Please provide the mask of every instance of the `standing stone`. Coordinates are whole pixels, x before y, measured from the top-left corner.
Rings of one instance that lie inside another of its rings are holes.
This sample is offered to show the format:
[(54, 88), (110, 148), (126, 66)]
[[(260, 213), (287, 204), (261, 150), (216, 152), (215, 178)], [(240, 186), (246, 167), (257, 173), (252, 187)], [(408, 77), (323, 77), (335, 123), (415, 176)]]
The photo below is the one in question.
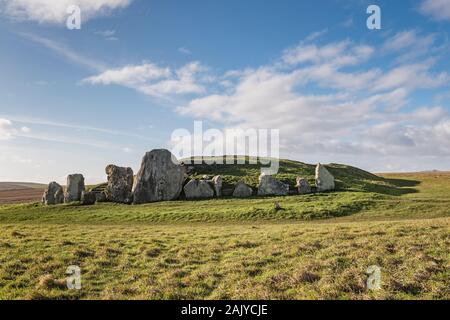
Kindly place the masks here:
[(66, 189), (64, 195), (64, 202), (80, 201), (82, 192), (85, 190), (84, 178), (82, 174), (70, 174), (72, 175), (68, 175)]
[(220, 175), (213, 177), (213, 179), (212, 180), (214, 188), (216, 197), (221, 197), (222, 195), (222, 188), (223, 180), (221, 176)]
[(328, 170), (324, 166), (319, 163), (316, 168), (315, 173), (315, 178), (316, 182), (317, 192), (320, 192), (331, 191), (335, 189), (335, 182), (334, 178)]
[(311, 187), (306, 179), (299, 177), (298, 176), (296, 182), (297, 182), (296, 186), (298, 189), (298, 194), (302, 195), (305, 194), (309, 194), (312, 192)]
[(94, 205), (96, 201), (96, 194), (93, 192), (89, 192), (83, 191), (81, 195), (80, 204), (83, 205)]
[(179, 164), (178, 160), (167, 150), (163, 149), (158, 149), (146, 153), (142, 160), (141, 167), (134, 182), (133, 191), (134, 197), (133, 204), (139, 204), (160, 201), (175, 200), (178, 198), (182, 190), (183, 183), (185, 179), (186, 173), (185, 167)]
[(95, 194), (96, 198), (96, 202), (105, 202), (109, 201), (107, 199), (107, 195), (105, 191), (100, 191), (102, 192), (96, 192)]
[(128, 167), (120, 167), (113, 165), (108, 165), (105, 170), (106, 171), (108, 183), (105, 191), (107, 200), (108, 201), (119, 203), (126, 203), (128, 204), (132, 202), (133, 174), (133, 170)]
[(233, 197), (240, 198), (246, 198), (251, 197), (253, 193), (253, 189), (242, 181), (241, 181), (236, 184), (233, 194)]
[(282, 182), (274, 178), (273, 176), (262, 173), (259, 178), (259, 182), (258, 193), (259, 196), (284, 196), (289, 194), (289, 185)]
[(208, 181), (204, 180), (190, 180), (184, 187), (184, 191), (186, 198), (186, 199), (190, 200), (195, 199), (204, 199), (213, 198), (214, 194), (214, 191)]
[(60, 204), (64, 202), (64, 195), (63, 188), (59, 184), (55, 182), (51, 182), (48, 186), (43, 195), (42, 202), (46, 205), (51, 205)]

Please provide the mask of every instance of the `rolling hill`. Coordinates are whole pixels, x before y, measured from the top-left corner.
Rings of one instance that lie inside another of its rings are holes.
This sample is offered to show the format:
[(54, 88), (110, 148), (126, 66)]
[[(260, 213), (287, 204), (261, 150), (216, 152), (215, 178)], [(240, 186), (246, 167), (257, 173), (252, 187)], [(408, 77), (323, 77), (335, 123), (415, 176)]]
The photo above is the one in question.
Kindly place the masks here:
[(0, 182), (0, 191), (18, 190), (25, 189), (45, 189), (46, 185), (45, 184), (26, 182)]

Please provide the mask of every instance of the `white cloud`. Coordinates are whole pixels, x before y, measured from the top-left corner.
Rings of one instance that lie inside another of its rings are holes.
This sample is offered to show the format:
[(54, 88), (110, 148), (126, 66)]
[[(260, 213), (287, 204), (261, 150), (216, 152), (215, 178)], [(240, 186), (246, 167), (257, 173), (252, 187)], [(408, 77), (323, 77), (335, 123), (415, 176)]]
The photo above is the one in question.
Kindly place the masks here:
[(313, 41), (323, 36), (328, 33), (328, 29), (326, 27), (325, 29), (315, 32), (312, 33), (304, 39), (306, 40), (304, 41), (308, 42)]
[(67, 8), (72, 5), (76, 5), (80, 7), (83, 22), (96, 16), (108, 13), (114, 10), (127, 7), (133, 0), (0, 0), (4, 13), (13, 18), (23, 20), (29, 20), (41, 23), (63, 23), (68, 16), (66, 12)]
[(413, 47), (416, 51), (417, 50), (429, 49), (433, 44), (435, 40), (435, 35), (432, 34), (422, 37), (419, 35), (417, 30), (408, 30), (402, 31), (397, 33), (393, 36), (387, 39), (384, 45), (384, 49), (390, 51), (397, 51)]
[(432, 61), (427, 61), (422, 63), (410, 64), (397, 67), (384, 74), (383, 76), (379, 77), (372, 87), (374, 91), (384, 90), (402, 87), (411, 90), (419, 88), (432, 88), (441, 86), (445, 84), (449, 81), (450, 77), (447, 72), (433, 73), (430, 70), (433, 65)]
[(420, 11), (425, 14), (430, 16), (434, 19), (440, 21), (446, 20), (450, 20), (450, 8), (449, 1), (447, 0), (423, 0), (423, 1), (420, 6)]
[(115, 84), (133, 88), (138, 91), (151, 96), (160, 97), (167, 97), (178, 94), (201, 93), (205, 90), (203, 85), (199, 84), (195, 76), (207, 70), (198, 62), (191, 62), (176, 70), (172, 70), (166, 67), (160, 67), (152, 63), (144, 63), (140, 65), (136, 65), (126, 66), (121, 68), (108, 70), (96, 76), (92, 76), (82, 80), (82, 83), (110, 85)]
[(13, 137), (14, 133), (14, 131), (13, 126), (11, 121), (7, 119), (0, 118), (0, 140), (7, 140)]
[(335, 67), (341, 67), (351, 65), (355, 65), (368, 60), (374, 51), (370, 46), (364, 45), (354, 45), (349, 39), (344, 41), (332, 43), (321, 47), (312, 44), (310, 45), (301, 44), (296, 47), (286, 50), (283, 56), (283, 61), (290, 65), (295, 65), (303, 63), (313, 63), (318, 64), (327, 63)]
[(127, 86), (131, 87), (152, 80), (169, 77), (170, 75), (170, 70), (167, 68), (161, 68), (156, 65), (152, 63), (145, 63), (141, 65), (131, 65), (127, 66), (117, 69), (111, 69), (104, 72), (96, 76), (93, 76), (85, 79), (82, 81), (92, 84), (101, 84), (106, 85), (115, 84)]
[(110, 37), (115, 35), (116, 33), (116, 31), (114, 30), (102, 30), (98, 31), (95, 31), (94, 34), (99, 35), (105, 37)]
[(178, 48), (178, 51), (181, 53), (189, 55), (191, 54), (191, 50), (185, 47), (182, 47)]
[[(324, 45), (301, 45), (286, 51), (278, 62), (255, 69), (234, 70), (225, 73), (221, 80), (228, 79), (226, 91), (196, 98), (176, 109), (178, 113), (199, 119), (208, 119), (222, 124), (227, 128), (271, 128), (280, 130), (283, 157), (291, 157), (305, 161), (322, 161), (347, 162), (374, 170), (388, 170), (389, 166), (397, 168), (395, 161), (402, 161), (404, 168), (417, 169), (417, 163), (413, 165), (410, 160), (429, 156), (439, 163), (438, 159), (450, 158), (450, 114), (443, 107), (406, 108), (412, 100), (410, 94), (420, 89), (440, 88), (448, 84), (449, 76), (446, 72), (432, 72), (436, 60), (412, 61), (389, 68), (364, 69), (365, 63), (375, 49), (365, 45), (357, 45), (347, 40)], [(399, 50), (416, 44), (405, 36), (404, 42), (391, 50)], [(388, 157), (390, 162), (383, 166), (379, 165)], [(424, 167), (431, 162), (423, 162)], [(431, 41), (426, 44), (431, 46)]]
[(116, 41), (120, 39), (116, 36), (116, 31), (114, 30), (98, 30), (100, 31), (95, 31), (94, 34), (102, 37), (106, 40), (112, 41)]
[(401, 31), (386, 39), (381, 52), (387, 54), (396, 54), (395, 63), (400, 64), (410, 62), (422, 57), (428, 57), (443, 49), (447, 46), (445, 44), (443, 47), (435, 46), (438, 39), (437, 34), (422, 35), (418, 30), (414, 29), (410, 30)]

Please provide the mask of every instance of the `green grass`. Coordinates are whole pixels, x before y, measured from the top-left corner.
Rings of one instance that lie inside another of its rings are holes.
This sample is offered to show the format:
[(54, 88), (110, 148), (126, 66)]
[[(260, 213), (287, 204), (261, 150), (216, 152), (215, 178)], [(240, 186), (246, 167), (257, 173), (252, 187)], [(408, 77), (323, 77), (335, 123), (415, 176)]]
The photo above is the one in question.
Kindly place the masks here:
[[(45, 207), (39, 204), (6, 205), (0, 207), (0, 299), (378, 299), (450, 299), (450, 174), (415, 174), (375, 176), (352, 167), (332, 165), (330, 169), (339, 181), (339, 192), (303, 196), (199, 201), (175, 201), (136, 206), (119, 205), (106, 203), (84, 208), (76, 204)], [(64, 287), (65, 271), (69, 265), (80, 265), (82, 272), (82, 290), (69, 290)], [(290, 181), (297, 174), (311, 179), (314, 167), (293, 162), (291, 167), (285, 162), (279, 175)], [(257, 168), (236, 169), (220, 168), (230, 183), (243, 177), (253, 182), (259, 173)], [(381, 267), (382, 290), (371, 291), (366, 288), (366, 270), (371, 264)], [(210, 167), (196, 167), (195, 175), (210, 174)], [(281, 210), (275, 210), (275, 202), (279, 203)], [(298, 173), (303, 165), (306, 171)]]

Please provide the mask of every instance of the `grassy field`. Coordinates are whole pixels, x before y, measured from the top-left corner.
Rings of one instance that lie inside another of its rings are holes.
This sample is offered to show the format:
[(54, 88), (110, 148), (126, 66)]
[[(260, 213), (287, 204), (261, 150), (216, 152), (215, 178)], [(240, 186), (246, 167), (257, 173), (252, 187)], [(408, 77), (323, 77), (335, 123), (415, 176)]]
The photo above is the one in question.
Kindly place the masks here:
[[(438, 173), (373, 176), (355, 168), (335, 165), (329, 168), (338, 179), (339, 192), (313, 195), (239, 200), (227, 199), (192, 202), (178, 201), (135, 206), (101, 204), (91, 207), (82, 207), (76, 204), (45, 207), (39, 204), (0, 205), (0, 299), (284, 299), (450, 299), (450, 173)], [(79, 265), (82, 272), (82, 290), (68, 290), (65, 286), (65, 270), (70, 265)], [(382, 289), (373, 291), (366, 288), (367, 268), (374, 264), (381, 268)], [(281, 173), (289, 181), (292, 177), (285, 166)], [(255, 178), (248, 171), (243, 173), (248, 181)], [(208, 169), (198, 168), (196, 175), (205, 174)], [(305, 167), (308, 178), (312, 168)], [(275, 210), (275, 202), (279, 203), (281, 210)], [(228, 179), (238, 179), (233, 172)]]

